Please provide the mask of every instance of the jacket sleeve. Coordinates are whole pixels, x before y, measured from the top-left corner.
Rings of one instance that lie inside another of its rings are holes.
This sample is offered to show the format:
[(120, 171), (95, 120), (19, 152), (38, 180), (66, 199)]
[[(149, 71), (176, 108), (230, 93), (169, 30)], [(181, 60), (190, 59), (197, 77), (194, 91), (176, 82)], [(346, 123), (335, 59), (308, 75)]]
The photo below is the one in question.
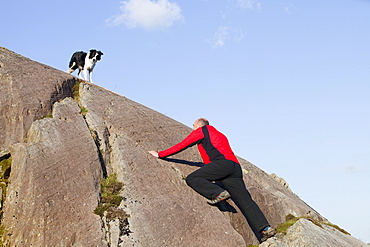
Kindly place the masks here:
[(190, 133), (183, 141), (165, 150), (158, 152), (159, 158), (164, 158), (173, 155), (182, 151), (196, 144), (200, 143), (200, 142), (204, 137), (203, 133), (201, 128), (198, 128)]

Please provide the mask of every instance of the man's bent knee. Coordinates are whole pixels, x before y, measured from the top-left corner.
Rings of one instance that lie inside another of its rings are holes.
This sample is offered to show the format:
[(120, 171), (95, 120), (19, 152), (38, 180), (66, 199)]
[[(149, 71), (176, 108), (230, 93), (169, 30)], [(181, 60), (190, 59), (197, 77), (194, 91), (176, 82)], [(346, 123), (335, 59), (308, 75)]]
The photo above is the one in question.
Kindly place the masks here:
[(185, 180), (188, 186), (193, 187), (192, 184), (193, 186), (195, 179), (196, 181), (196, 177), (191, 174), (189, 174), (186, 178)]

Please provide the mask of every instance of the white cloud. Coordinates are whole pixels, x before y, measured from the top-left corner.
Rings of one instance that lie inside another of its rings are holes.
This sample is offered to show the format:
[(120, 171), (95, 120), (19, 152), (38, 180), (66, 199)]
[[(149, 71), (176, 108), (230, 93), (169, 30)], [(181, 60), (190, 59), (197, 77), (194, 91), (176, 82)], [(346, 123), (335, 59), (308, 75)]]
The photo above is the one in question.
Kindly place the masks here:
[(242, 30), (238, 29), (237, 29), (233, 32), (235, 32), (235, 40), (238, 42), (244, 39), (246, 35)]
[(181, 9), (176, 3), (172, 3), (167, 0), (159, 0), (155, 1), (147, 0), (127, 0), (121, 2), (121, 6), (120, 8), (122, 12), (121, 14), (114, 16), (108, 19), (107, 22), (113, 25), (117, 26), (124, 25), (130, 28), (143, 28), (147, 30), (162, 30), (171, 27), (174, 23), (178, 22), (182, 22), (184, 19), (181, 13)]
[(261, 7), (261, 3), (257, 0), (237, 0), (237, 5), (242, 8), (247, 8), (251, 9), (256, 8), (260, 10)]
[(219, 27), (216, 33), (215, 33), (213, 46), (214, 48), (223, 47), (225, 44), (225, 42), (229, 35), (229, 28), (224, 26), (220, 26), (222, 27)]
[(285, 13), (290, 14), (292, 9), (295, 9), (293, 5), (291, 4), (288, 5), (284, 3), (281, 3), (282, 6)]
[(246, 35), (239, 29), (231, 29), (230, 27), (224, 26), (220, 26), (214, 35), (212, 46), (214, 48), (218, 48), (222, 47), (226, 45), (226, 41), (229, 40), (237, 42), (241, 41)]

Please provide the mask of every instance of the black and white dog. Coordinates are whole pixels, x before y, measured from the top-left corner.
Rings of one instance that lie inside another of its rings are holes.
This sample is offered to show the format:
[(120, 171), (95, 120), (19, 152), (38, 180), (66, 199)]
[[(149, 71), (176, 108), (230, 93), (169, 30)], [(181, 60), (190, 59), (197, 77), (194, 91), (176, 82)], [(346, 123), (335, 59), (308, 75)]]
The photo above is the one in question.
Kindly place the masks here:
[[(102, 52), (94, 49), (93, 49), (88, 52), (88, 53), (80, 51), (73, 54), (70, 61), (69, 66), (67, 73), (71, 74), (72, 73), (77, 69), (79, 69), (78, 74), (80, 78), (92, 83), (94, 83), (92, 79), (92, 72), (97, 62), (101, 60)], [(80, 74), (82, 71), (84, 74), (84, 78), (82, 78)], [(89, 71), (89, 77), (87, 77), (87, 71)]]

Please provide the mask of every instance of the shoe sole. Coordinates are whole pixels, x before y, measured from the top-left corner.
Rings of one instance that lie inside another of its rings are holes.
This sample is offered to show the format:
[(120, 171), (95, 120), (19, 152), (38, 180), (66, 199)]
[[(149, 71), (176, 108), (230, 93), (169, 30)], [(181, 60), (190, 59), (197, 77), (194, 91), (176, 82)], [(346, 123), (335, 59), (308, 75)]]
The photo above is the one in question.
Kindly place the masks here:
[(270, 230), (263, 234), (263, 238), (262, 236), (261, 240), (263, 242), (272, 237), (276, 235), (276, 233), (274, 229), (273, 229), (271, 230)]
[(213, 205), (215, 205), (221, 202), (222, 201), (229, 199), (231, 196), (229, 193), (228, 195), (222, 198), (216, 202), (208, 201), (208, 204)]

